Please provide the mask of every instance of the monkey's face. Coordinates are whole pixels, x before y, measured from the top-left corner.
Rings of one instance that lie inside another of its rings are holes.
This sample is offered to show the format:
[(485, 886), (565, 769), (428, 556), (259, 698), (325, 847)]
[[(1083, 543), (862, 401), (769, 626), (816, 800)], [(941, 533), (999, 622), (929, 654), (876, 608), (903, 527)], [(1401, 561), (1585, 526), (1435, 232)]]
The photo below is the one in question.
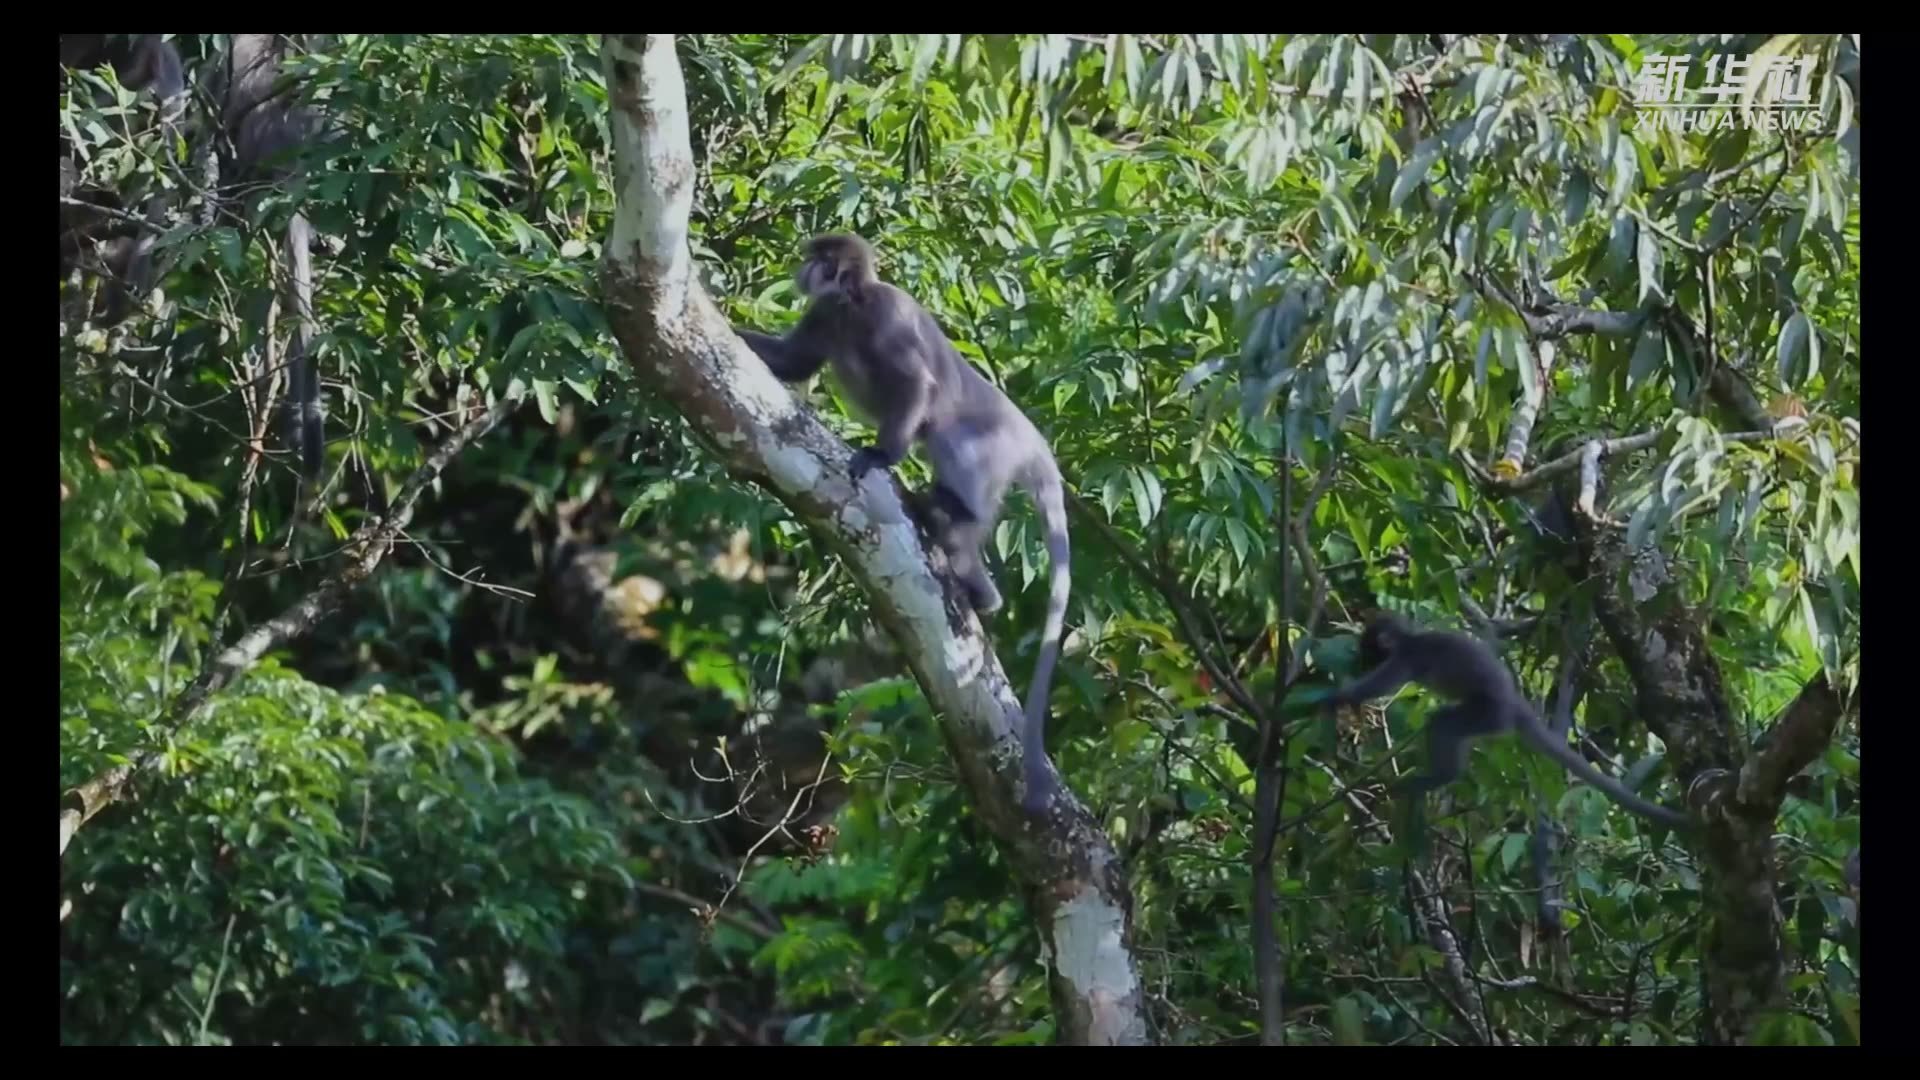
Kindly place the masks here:
[(796, 274), (797, 285), (812, 300), (836, 294), (853, 295), (860, 285), (872, 279), (873, 258), (870, 251), (860, 238), (849, 235), (818, 236), (808, 245), (806, 258)]
[(1389, 614), (1381, 614), (1369, 622), (1362, 633), (1359, 645), (1359, 651), (1362, 662), (1371, 666), (1381, 663), (1399, 647), (1403, 636), (1404, 627), (1400, 620)]
[(800, 267), (796, 276), (797, 284), (804, 295), (811, 299), (819, 299), (840, 291), (838, 263), (815, 252)]

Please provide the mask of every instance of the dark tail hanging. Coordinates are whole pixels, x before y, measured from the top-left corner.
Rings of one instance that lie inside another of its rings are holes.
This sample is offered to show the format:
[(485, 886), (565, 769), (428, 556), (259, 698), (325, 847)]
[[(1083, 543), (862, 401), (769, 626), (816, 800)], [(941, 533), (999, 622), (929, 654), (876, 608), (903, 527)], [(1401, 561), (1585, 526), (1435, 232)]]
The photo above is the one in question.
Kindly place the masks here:
[(287, 443), (297, 451), (302, 475), (310, 480), (319, 476), (324, 460), (324, 410), (320, 397), (320, 383), (317, 365), (310, 352), (313, 333), (311, 252), (311, 227), (303, 215), (296, 212), (290, 220), (286, 235), (295, 321), (295, 330), (289, 350), (289, 387), (287, 407)]
[(1058, 657), (1070, 591), (1070, 549), (1063, 488), (1057, 476), (1037, 484), (1032, 494), (1046, 524), (1051, 576), (1051, 586), (1041, 645), (1025, 707), (1025, 728), (1022, 736), (1026, 791), (1022, 802), (1030, 812), (1042, 812), (1055, 787), (1045, 749), (1045, 724), (1053, 671)]
[(1522, 736), (1537, 749), (1555, 759), (1576, 776), (1605, 793), (1617, 803), (1646, 817), (1678, 830), (1691, 827), (1691, 819), (1685, 815), (1653, 803), (1630, 792), (1620, 783), (1598, 771), (1568, 744), (1553, 737), (1542, 725), (1528, 717), (1520, 723)]

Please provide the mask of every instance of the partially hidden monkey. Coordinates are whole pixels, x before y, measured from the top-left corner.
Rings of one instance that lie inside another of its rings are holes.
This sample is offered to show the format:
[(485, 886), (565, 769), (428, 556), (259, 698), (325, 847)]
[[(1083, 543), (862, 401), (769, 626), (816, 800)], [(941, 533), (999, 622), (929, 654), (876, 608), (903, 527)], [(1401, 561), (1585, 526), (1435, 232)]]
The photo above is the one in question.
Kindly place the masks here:
[[(114, 66), (120, 83), (130, 90), (147, 93), (160, 104), (160, 120), (168, 131), (177, 133), (188, 101), (184, 64), (177, 48), (160, 34), (132, 35), (77, 34), (60, 36), (61, 65), (70, 68), (87, 68), (103, 64)], [(152, 289), (156, 273), (153, 255), (160, 234), (165, 231), (168, 196), (161, 192), (146, 200), (143, 223), (129, 231), (122, 228), (101, 243), (102, 264), (105, 270), (103, 324), (114, 325), (129, 317), (139, 299)], [(64, 169), (61, 189), (63, 197), (72, 194)], [(82, 217), (63, 206), (63, 220)]]
[(1069, 545), (1062, 479), (1046, 439), (1008, 397), (966, 362), (929, 313), (906, 292), (879, 279), (872, 247), (856, 234), (819, 235), (807, 244), (796, 282), (811, 302), (799, 323), (782, 338), (739, 328), (735, 330), (780, 380), (803, 382), (828, 362), (853, 404), (879, 429), (876, 443), (856, 450), (849, 467), (856, 482), (872, 468), (890, 469), (905, 458), (915, 440), (924, 447), (936, 480), (931, 494), (938, 540), (976, 611), (986, 616), (1001, 607), (1002, 598), (985, 566), (981, 547), (993, 528), (1009, 485), (1019, 485), (1031, 495), (1045, 522), (1051, 566), (1051, 588), (1039, 656), (1026, 702), (1022, 744), (1025, 772), (1023, 807), (1032, 814), (1043, 812), (1056, 787), (1043, 747), (1046, 708), (1069, 596)]
[[(204, 139), (196, 150), (203, 176), (220, 176), (216, 140), (231, 143), (232, 172), (282, 182), (292, 174), (284, 155), (314, 137), (319, 119), (312, 109), (275, 90), (289, 43), (284, 35), (232, 34), (224, 76), (215, 72), (224, 140)], [(286, 444), (295, 451), (303, 478), (317, 479), (323, 465), (325, 408), (312, 340), (317, 332), (312, 302), (312, 226), (305, 214), (296, 208), (285, 231), (289, 291), (296, 328), (287, 355), (289, 386), (285, 414)], [(127, 88), (152, 94), (162, 104), (161, 121), (180, 131), (189, 99), (180, 51), (161, 35), (60, 35), (61, 63), (65, 68), (112, 64)], [(114, 325), (129, 315), (136, 298), (151, 290), (155, 275), (153, 251), (164, 228), (165, 195), (148, 199), (145, 225), (130, 235), (111, 236), (102, 245), (106, 274), (104, 322)], [(207, 183), (197, 225), (211, 226), (218, 200), (217, 183)], [(62, 163), (63, 219), (80, 217), (78, 208), (68, 208), (75, 169)], [(78, 228), (62, 228), (62, 276), (70, 259), (68, 234)]]
[(1354, 705), (1391, 694), (1413, 681), (1455, 702), (1431, 715), (1427, 728), (1429, 755), (1428, 773), (1405, 779), (1397, 786), (1420, 794), (1453, 781), (1464, 771), (1473, 738), (1517, 732), (1528, 744), (1625, 807), (1676, 829), (1690, 826), (1689, 817), (1641, 799), (1591, 765), (1563, 740), (1553, 736), (1521, 693), (1511, 674), (1486, 645), (1470, 636), (1451, 632), (1418, 630), (1391, 613), (1382, 613), (1369, 622), (1361, 638), (1361, 657), (1377, 661), (1379, 666), (1326, 698), (1326, 707)]
[[(221, 125), (231, 138), (235, 172), (256, 174), (278, 184), (293, 175), (287, 155), (317, 134), (320, 117), (311, 109), (275, 87), (291, 42), (282, 34), (231, 34)], [(304, 212), (297, 207), (290, 217), (285, 235), (289, 296), (293, 307), (294, 333), (287, 352), (289, 388), (284, 415), (285, 441), (296, 453), (300, 474), (309, 481), (318, 477), (325, 462), (324, 424), (326, 413), (312, 340), (317, 330), (312, 301), (313, 282), (311, 252), (314, 231)]]

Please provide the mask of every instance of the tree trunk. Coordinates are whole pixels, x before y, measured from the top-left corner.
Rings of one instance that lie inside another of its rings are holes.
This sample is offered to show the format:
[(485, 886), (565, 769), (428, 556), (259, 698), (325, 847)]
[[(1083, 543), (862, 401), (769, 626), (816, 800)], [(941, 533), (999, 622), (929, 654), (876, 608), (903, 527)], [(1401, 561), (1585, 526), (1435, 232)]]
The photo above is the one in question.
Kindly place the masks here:
[(671, 35), (607, 35), (601, 51), (611, 100), (616, 210), (601, 269), (607, 316), (630, 363), (643, 382), (682, 414), (696, 434), (735, 475), (754, 481), (781, 501), (840, 557), (871, 600), (873, 617), (896, 641), (932, 706), (975, 810), (1005, 856), (1041, 932), (1059, 1041), (1077, 1044), (1143, 1044), (1149, 1040), (1143, 987), (1131, 945), (1131, 903), (1122, 861), (1089, 812), (1065, 789), (1039, 821), (1019, 809), (1021, 705), (960, 589), (947, 579), (942, 555), (927, 552), (890, 476), (877, 470), (856, 486), (845, 468), (850, 451), (781, 385), (736, 335), (693, 277), (686, 229), (696, 171), (691, 154), (683, 78)]

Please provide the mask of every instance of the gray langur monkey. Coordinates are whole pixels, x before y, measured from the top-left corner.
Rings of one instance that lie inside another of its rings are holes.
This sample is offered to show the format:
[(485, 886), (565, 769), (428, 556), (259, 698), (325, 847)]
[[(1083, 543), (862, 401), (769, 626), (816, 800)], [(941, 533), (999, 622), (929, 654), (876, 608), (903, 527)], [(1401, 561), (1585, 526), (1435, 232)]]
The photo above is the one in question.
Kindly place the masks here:
[(958, 352), (930, 314), (906, 292), (879, 279), (872, 247), (856, 234), (818, 236), (809, 242), (795, 278), (811, 304), (797, 325), (782, 338), (739, 328), (735, 330), (780, 380), (801, 383), (829, 362), (850, 400), (879, 429), (876, 443), (856, 450), (848, 468), (856, 482), (874, 467), (889, 469), (903, 460), (916, 440), (924, 447), (936, 480), (931, 495), (938, 540), (976, 611), (986, 616), (1001, 607), (1002, 598), (984, 564), (981, 547), (993, 528), (1010, 484), (1027, 490), (1045, 521), (1051, 566), (1051, 587), (1040, 651), (1026, 702), (1022, 744), (1025, 773), (1024, 809), (1040, 814), (1056, 788), (1043, 745), (1046, 710), (1069, 594), (1069, 544), (1062, 478), (1045, 437), (1002, 391), (986, 380)]
[[(188, 103), (185, 67), (176, 45), (157, 34), (130, 35), (77, 34), (60, 36), (61, 65), (68, 68), (89, 68), (104, 64), (114, 68), (120, 84), (130, 90), (150, 95), (158, 104), (161, 124), (171, 134), (177, 134)], [(169, 196), (162, 190), (146, 200), (143, 223), (128, 232), (122, 228), (101, 243), (102, 263), (106, 271), (104, 285), (105, 309), (102, 317), (106, 325), (118, 324), (129, 316), (139, 299), (151, 291), (155, 279), (154, 250), (165, 225)], [(67, 169), (63, 169), (62, 196), (72, 195)]]
[(1689, 827), (1689, 817), (1634, 796), (1616, 781), (1597, 770), (1562, 739), (1554, 737), (1521, 693), (1511, 674), (1484, 643), (1466, 635), (1441, 631), (1419, 631), (1395, 615), (1383, 612), (1370, 621), (1361, 637), (1361, 656), (1378, 666), (1325, 700), (1326, 707), (1357, 704), (1388, 695), (1413, 681), (1455, 702), (1431, 715), (1427, 728), (1429, 755), (1428, 773), (1407, 778), (1397, 786), (1420, 794), (1453, 781), (1464, 771), (1473, 738), (1516, 732), (1532, 747), (1622, 805), (1649, 818), (1675, 828)]
[[(261, 174), (278, 183), (293, 175), (285, 156), (314, 136), (318, 127), (318, 115), (275, 87), (289, 44), (284, 35), (262, 34), (231, 34), (221, 123), (231, 138), (236, 172)], [(285, 417), (285, 442), (296, 451), (302, 476), (309, 481), (317, 478), (325, 461), (324, 424), (326, 414), (317, 365), (310, 346), (316, 327), (312, 301), (312, 227), (306, 215), (297, 207), (290, 217), (285, 236), (290, 298), (293, 306), (294, 334), (286, 355), (289, 384)]]

